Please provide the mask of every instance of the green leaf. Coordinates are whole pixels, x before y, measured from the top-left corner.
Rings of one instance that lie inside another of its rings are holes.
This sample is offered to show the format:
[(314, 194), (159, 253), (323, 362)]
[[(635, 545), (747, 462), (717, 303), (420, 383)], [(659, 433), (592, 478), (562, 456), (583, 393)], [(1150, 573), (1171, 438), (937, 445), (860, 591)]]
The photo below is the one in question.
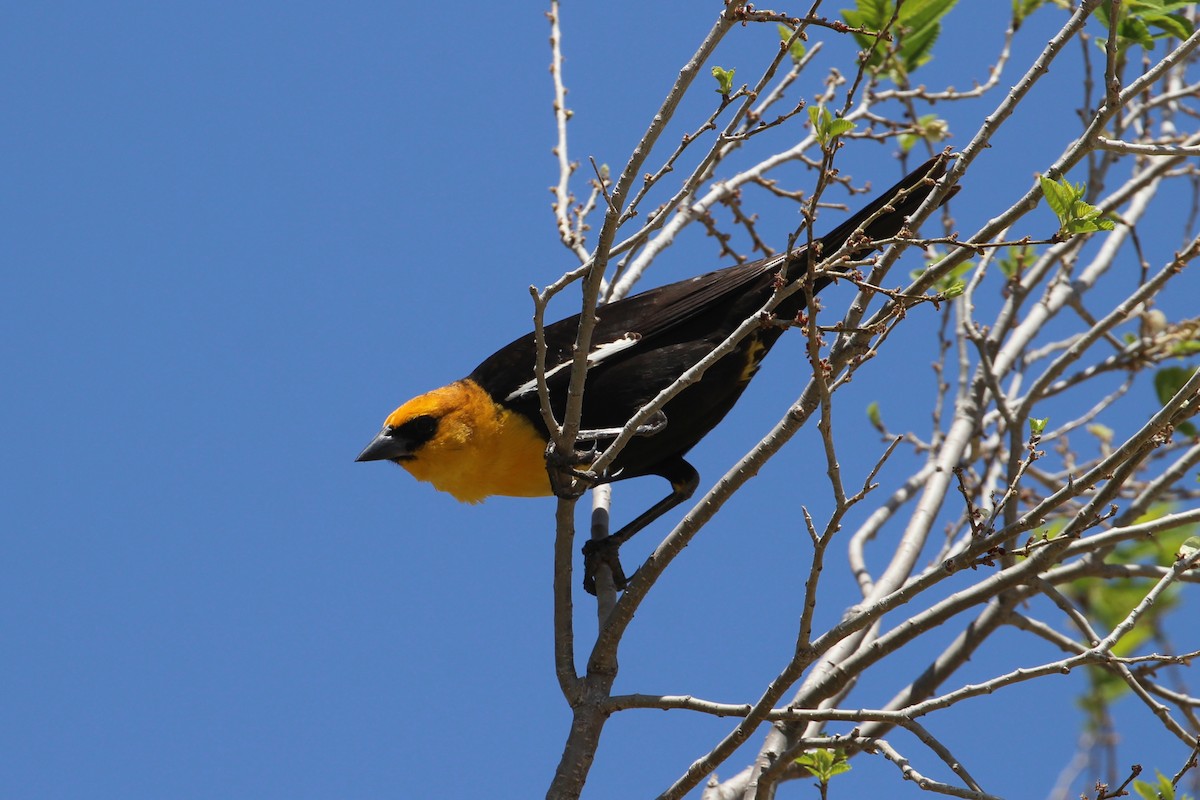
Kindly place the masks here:
[(1039, 183), (1047, 203), (1061, 221), (1068, 217), (1072, 204), (1082, 196), (1083, 192), (1065, 181), (1055, 182), (1044, 176), (1039, 176)]
[[(894, 26), (889, 31), (893, 37), (894, 42), (880, 41), (876, 45), (876, 37), (869, 33), (853, 32), (857, 42), (862, 49), (871, 53), (866, 63), (866, 68), (877, 75), (884, 74), (897, 84), (905, 82), (909, 74), (930, 60), (932, 48), (940, 34), (942, 18), (955, 6), (957, 0), (907, 0), (901, 7)], [(848, 25), (870, 32), (882, 31), (896, 12), (895, 0), (856, 0), (855, 9), (841, 11), (843, 19)]]
[(884, 432), (885, 428), (882, 422), (880, 410), (878, 402), (872, 401), (867, 407), (867, 414), (870, 424), (880, 432)]
[(1119, 24), (1117, 33), (1120, 44), (1135, 44), (1150, 51), (1154, 46), (1154, 38), (1147, 23), (1141, 19), (1133, 18), (1126, 20)]
[(1030, 418), (1029, 421), (1030, 431), (1032, 436), (1041, 436), (1048, 422), (1049, 417), (1045, 418)]
[(1018, 246), (1008, 246), (1006, 255), (998, 261), (999, 268), (1006, 278), (1014, 278), (1023, 272), (1025, 268), (1034, 262), (1037, 257), (1037, 252), (1035, 247), (1031, 245), (1022, 245)]
[[(1196, 371), (1196, 367), (1167, 366), (1162, 368), (1155, 374), (1154, 385), (1157, 397), (1160, 403), (1165, 406), (1178, 391), (1183, 387)], [(1186, 420), (1177, 425), (1175, 429), (1188, 438), (1195, 438), (1200, 433), (1194, 424)]]
[(1193, 556), (1198, 551), (1200, 551), (1200, 536), (1190, 536), (1180, 545), (1179, 552), (1180, 557), (1185, 559)]
[(1087, 190), (1084, 184), (1072, 184), (1065, 180), (1053, 181), (1044, 176), (1039, 176), (1039, 184), (1050, 208), (1057, 215), (1060, 225), (1058, 235), (1063, 239), (1074, 235), (1102, 230), (1111, 230), (1115, 227), (1113, 221), (1105, 216), (1098, 208), (1082, 200)]
[(1185, 340), (1173, 344), (1170, 349), (1171, 355), (1178, 356), (1182, 356), (1191, 355), (1200, 352), (1200, 341), (1194, 340)]
[(825, 106), (809, 106), (808, 111), (809, 118), (814, 130), (814, 134), (823, 149), (828, 149), (832, 140), (856, 127), (854, 122), (832, 116)]
[(1166, 405), (1183, 387), (1192, 377), (1196, 370), (1195, 367), (1162, 367), (1154, 376), (1154, 392), (1158, 397), (1158, 402)]
[(840, 118), (836, 118), (830, 122), (827, 130), (830, 138), (835, 138), (855, 128), (855, 123), (851, 121)]
[(1154, 784), (1139, 780), (1134, 781), (1133, 788), (1143, 800), (1176, 800), (1176, 791), (1170, 780), (1160, 771), (1156, 770), (1157, 779)]
[(1052, 520), (1046, 525), (1036, 530), (1036, 535), (1047, 540), (1055, 539), (1059, 536), (1069, 520), (1066, 518), (1059, 517)]
[(727, 70), (718, 66), (714, 66), (711, 70), (713, 77), (718, 81), (718, 87), (715, 91), (726, 96), (731, 92), (733, 80), (736, 70), (732, 69)]
[(815, 131), (819, 131), (821, 127), (822, 117), (827, 117), (828, 113), (823, 105), (814, 106), (810, 105), (807, 111), (811, 124)]
[(1165, 14), (1156, 16), (1152, 19), (1146, 20), (1150, 26), (1159, 30), (1162, 35), (1182, 40), (1188, 39), (1194, 31), (1191, 21), (1183, 15)]
[(1085, 430), (1097, 438), (1100, 442), (1106, 446), (1110, 446), (1114, 440), (1115, 432), (1110, 428), (1104, 425), (1098, 423), (1094, 423), (1086, 426)]
[[(842, 15), (847, 24), (853, 27), (862, 28), (872, 31), (881, 31), (890, 19), (894, 10), (894, 4), (888, 0), (856, 0), (856, 8), (852, 10), (842, 10)], [(870, 47), (873, 43), (875, 38), (859, 33), (854, 33), (859, 46)]]
[(1046, 0), (1012, 0), (1012, 18), (1014, 30), (1018, 28), (1032, 13), (1045, 4)]
[(942, 293), (946, 299), (954, 299), (965, 293), (965, 283), (961, 281), (956, 281), (942, 291)]
[(912, 32), (903, 36), (899, 52), (903, 70), (906, 75), (932, 60), (931, 50), (941, 31), (940, 25), (935, 24)]
[(907, 31), (901, 35), (900, 53), (905, 73), (910, 73), (932, 60), (932, 49), (941, 32), (941, 21), (956, 4), (957, 0), (907, 0), (901, 7), (899, 20), (902, 30)]
[(804, 768), (822, 784), (827, 784), (832, 777), (849, 771), (851, 767), (844, 751), (822, 748), (808, 751), (796, 758), (794, 763)]
[(924, 140), (936, 144), (949, 136), (948, 124), (946, 120), (938, 118), (936, 114), (928, 114), (920, 117), (915, 124), (911, 133), (901, 134), (898, 139), (902, 152), (909, 152), (918, 141)]
[[(1064, 591), (1097, 628), (1109, 630), (1125, 619), (1133, 608), (1141, 603), (1157, 579), (1149, 577), (1115, 578), (1079, 578), (1067, 584)], [(1195, 523), (1158, 531), (1151, 537), (1130, 540), (1118, 544), (1106, 559), (1106, 564), (1171, 566), (1183, 551), (1188, 540), (1200, 541)], [(1168, 588), (1153, 606), (1147, 609), (1141, 621), (1118, 642), (1113, 651), (1116, 656), (1128, 656), (1152, 640), (1164, 617), (1181, 603), (1178, 585)], [(1091, 667), (1088, 674), (1091, 685), (1090, 693), (1082, 699), (1083, 707), (1102, 714), (1106, 704), (1127, 693), (1128, 688), (1121, 679), (1107, 674), (1105, 670)], [(1161, 503), (1155, 505), (1132, 523), (1136, 525), (1149, 523), (1175, 512), (1171, 504)]]
[[(961, 296), (965, 291), (966, 284), (964, 279), (976, 266), (973, 261), (968, 260), (955, 265), (950, 271), (938, 278), (933, 285), (933, 292), (940, 295), (945, 299), (951, 299)], [(927, 271), (935, 266), (944, 258), (944, 253), (934, 248), (926, 258), (926, 267), (922, 269), (915, 269), (910, 272), (910, 276), (914, 280), (921, 278)]]
[(1112, 231), (1116, 224), (1110, 219), (1106, 217), (1096, 208), (1079, 200), (1072, 209), (1074, 216), (1067, 224), (1066, 233), (1073, 235), (1098, 231)]
[[(795, 63), (799, 63), (802, 59), (806, 51), (805, 46), (801, 38), (797, 37), (795, 41), (790, 45), (789, 52), (790, 56)], [(787, 43), (792, 37), (795, 31), (790, 27), (783, 24), (779, 24), (778, 29), (780, 37), (782, 43)]]
[[(1194, 23), (1185, 12), (1190, 3), (1179, 0), (1126, 0), (1119, 8), (1115, 33), (1117, 44), (1118, 61), (1125, 62), (1129, 48), (1135, 46), (1148, 50), (1153, 49), (1158, 40), (1172, 38), (1182, 40), (1191, 36), (1195, 29)], [(1105, 0), (1092, 12), (1103, 27), (1113, 33), (1111, 27), (1112, 1)], [(1097, 42), (1101, 48), (1108, 48), (1107, 39), (1097, 37)]]

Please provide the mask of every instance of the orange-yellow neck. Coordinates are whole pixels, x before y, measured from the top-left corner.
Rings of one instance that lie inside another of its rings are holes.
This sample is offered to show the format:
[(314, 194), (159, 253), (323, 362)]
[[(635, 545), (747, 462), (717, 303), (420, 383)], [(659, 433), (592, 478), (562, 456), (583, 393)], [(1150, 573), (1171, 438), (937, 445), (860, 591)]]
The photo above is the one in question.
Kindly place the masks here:
[(412, 459), (401, 461), (401, 465), (417, 479), (432, 483), (438, 490), (448, 492), (460, 501), (475, 503), (493, 495), (525, 497), (552, 495), (545, 465), (546, 441), (528, 419), (498, 404), (472, 380), (462, 380), (413, 399), (403, 405), (388, 417), (386, 425), (398, 425), (419, 415), (430, 414), (440, 419), (435, 436), (419, 448)]

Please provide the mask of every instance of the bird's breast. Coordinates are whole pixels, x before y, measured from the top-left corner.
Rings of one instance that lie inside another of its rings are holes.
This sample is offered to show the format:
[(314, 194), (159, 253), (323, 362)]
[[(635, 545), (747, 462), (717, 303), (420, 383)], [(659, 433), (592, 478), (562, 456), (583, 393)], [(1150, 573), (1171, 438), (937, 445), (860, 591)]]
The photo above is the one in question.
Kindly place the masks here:
[(545, 463), (546, 439), (524, 415), (496, 403), (491, 396), (471, 380), (463, 380), (453, 386), (459, 394), (451, 411), (440, 419), (437, 436), (420, 448), (413, 458), (398, 463), (417, 479), (432, 483), (438, 490), (448, 492), (461, 502), (475, 503), (494, 495), (522, 497), (548, 496), (552, 494)]

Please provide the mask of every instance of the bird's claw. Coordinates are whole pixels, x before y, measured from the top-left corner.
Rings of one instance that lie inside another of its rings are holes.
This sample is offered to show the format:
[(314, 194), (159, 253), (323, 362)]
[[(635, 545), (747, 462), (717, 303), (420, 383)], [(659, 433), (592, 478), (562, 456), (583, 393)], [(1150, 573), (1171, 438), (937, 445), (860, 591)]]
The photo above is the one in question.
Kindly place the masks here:
[(553, 493), (558, 497), (564, 499), (577, 499), (585, 493), (587, 489), (601, 481), (600, 477), (589, 471), (577, 469), (578, 466), (591, 463), (596, 454), (595, 444), (587, 451), (574, 451), (564, 454), (551, 441), (546, 450), (547, 470)]
[(611, 573), (613, 584), (617, 591), (623, 591), (628, 584), (628, 580), (619, 561), (619, 545), (610, 538), (588, 540), (583, 546), (582, 550), (584, 558), (584, 588), (589, 594), (597, 595), (596, 578), (597, 568), (602, 565), (607, 565)]

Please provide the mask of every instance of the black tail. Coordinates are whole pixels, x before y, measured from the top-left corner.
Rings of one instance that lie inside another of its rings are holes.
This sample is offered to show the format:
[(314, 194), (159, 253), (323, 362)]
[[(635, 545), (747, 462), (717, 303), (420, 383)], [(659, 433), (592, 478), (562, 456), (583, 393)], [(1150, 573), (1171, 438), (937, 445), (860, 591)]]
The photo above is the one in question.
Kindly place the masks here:
[[(814, 242), (820, 244), (820, 252), (828, 257), (846, 244), (852, 234), (862, 226), (864, 234), (873, 241), (893, 237), (899, 232), (907, 220), (933, 191), (936, 181), (945, 174), (948, 161), (946, 156), (936, 156), (911, 172), (837, 227)], [(807, 266), (810, 260), (806, 251), (798, 251), (799, 258), (789, 264), (789, 280), (799, 276), (790, 274), (795, 267)], [(850, 253), (851, 260), (858, 260), (868, 255), (874, 247), (866, 247)], [(822, 280), (818, 289), (827, 284), (829, 280)], [(953, 190), (943, 201), (954, 195)], [(864, 225), (872, 216), (876, 219)]]

